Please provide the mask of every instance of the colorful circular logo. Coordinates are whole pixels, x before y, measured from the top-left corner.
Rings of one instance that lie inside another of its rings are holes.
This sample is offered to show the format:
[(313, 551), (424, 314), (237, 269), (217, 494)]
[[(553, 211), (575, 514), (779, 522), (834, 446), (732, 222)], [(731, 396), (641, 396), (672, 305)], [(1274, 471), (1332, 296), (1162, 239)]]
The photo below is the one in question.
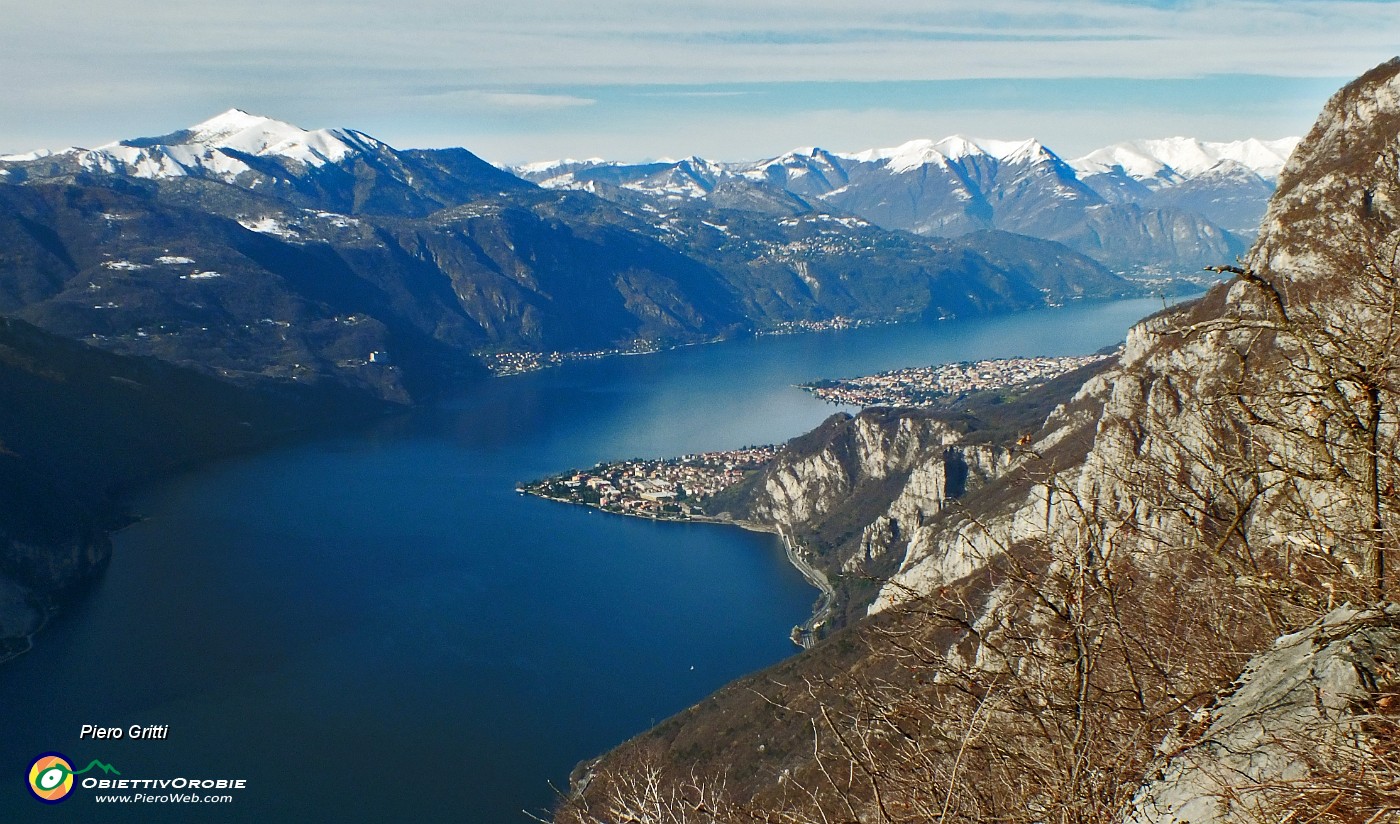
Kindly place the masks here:
[(54, 752), (50, 752), (41, 755), (32, 762), (28, 774), (29, 788), (31, 792), (39, 801), (49, 804), (57, 804), (66, 798), (74, 784), (74, 776), (70, 763), (64, 755)]

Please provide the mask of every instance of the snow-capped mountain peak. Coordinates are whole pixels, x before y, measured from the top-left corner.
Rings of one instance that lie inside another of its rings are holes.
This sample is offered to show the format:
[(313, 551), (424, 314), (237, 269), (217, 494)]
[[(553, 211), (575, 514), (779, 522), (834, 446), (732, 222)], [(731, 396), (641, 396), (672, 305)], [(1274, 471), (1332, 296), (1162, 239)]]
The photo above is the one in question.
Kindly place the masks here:
[(1055, 158), (1057, 156), (1036, 139), (1027, 139), (1022, 141), (980, 141), (979, 144), (986, 153), (1005, 163), (1033, 163)]
[(886, 169), (896, 174), (913, 170), (926, 165), (935, 164), (946, 164), (948, 159), (937, 147), (934, 141), (927, 139), (916, 139), (892, 148), (870, 149), (855, 153), (838, 155), (840, 157), (862, 163), (877, 163), (883, 161)]
[(710, 160), (697, 155), (692, 155), (680, 161), (675, 165), (698, 171), (713, 173), (720, 173), (723, 169), (722, 164)]
[(1102, 148), (1071, 162), (1073, 168), (1083, 174), (1112, 173), (1116, 167), (1129, 176), (1140, 181), (1169, 181), (1199, 177), (1225, 160), (1236, 161), (1265, 179), (1276, 179), (1283, 165), (1299, 141), (1296, 137), (1265, 141), (1252, 138), (1233, 142), (1207, 142), (1185, 137), (1129, 141)]
[[(183, 133), (189, 137), (183, 142), (222, 146), (232, 146), (236, 143), (250, 143), (249, 137), (260, 134), (264, 136), (261, 148), (303, 131), (295, 126), (266, 117), (251, 114), (241, 109), (233, 108), (189, 128)], [(255, 152), (260, 149), (247, 146), (249, 151)]]
[(86, 169), (108, 172), (120, 171), (137, 177), (166, 178), (189, 176), (210, 176), (228, 181), (252, 170), (244, 158), (249, 156), (281, 159), (314, 168), (341, 161), (350, 156), (385, 148), (380, 141), (356, 131), (345, 129), (306, 130), (291, 124), (233, 108), (214, 117), (183, 130), (157, 137), (123, 140), (76, 153), (79, 163)]
[(1083, 157), (1073, 160), (1070, 165), (1081, 175), (1089, 175), (1110, 173), (1119, 168), (1130, 177), (1142, 181), (1159, 179), (1166, 181), (1181, 178), (1166, 163), (1154, 156), (1149, 152), (1130, 143), (1121, 143), (1099, 149)]
[(961, 135), (953, 135), (937, 141), (926, 139), (913, 140), (892, 148), (870, 149), (854, 153), (837, 155), (842, 158), (862, 163), (883, 162), (887, 171), (896, 174), (913, 170), (928, 165), (944, 165), (970, 158), (984, 157), (1007, 163), (1039, 162), (1056, 156), (1036, 140), (1005, 141), (971, 138)]
[(1221, 158), (1238, 161), (1266, 178), (1276, 179), (1284, 165), (1302, 138), (1290, 137), (1271, 141), (1263, 141), (1252, 138), (1224, 145), (1221, 151)]
[(532, 162), (513, 167), (513, 171), (524, 176), (547, 173), (558, 170), (570, 170), (595, 166), (616, 165), (615, 161), (608, 161), (600, 157), (593, 157), (584, 159), (564, 158), (552, 160)]
[(1246, 164), (1234, 159), (1227, 158), (1220, 160), (1210, 167), (1194, 176), (1193, 179), (1200, 180), (1242, 178), (1259, 176), (1257, 172)]
[(839, 162), (838, 157), (819, 147), (813, 146), (806, 146), (796, 148), (785, 153), (765, 160), (738, 165), (738, 173), (748, 177), (772, 167), (783, 167), (794, 170), (800, 170), (812, 167), (832, 167)]
[(984, 141), (967, 137), (962, 135), (953, 135), (944, 138), (933, 144), (936, 149), (947, 158), (951, 160), (957, 160), (967, 157), (985, 156), (992, 154), (983, 145)]
[(32, 161), (64, 154), (81, 151), (73, 146), (65, 149), (55, 151), (44, 149), (36, 150), (25, 153), (18, 154), (0, 155), (0, 162), (25, 162)]

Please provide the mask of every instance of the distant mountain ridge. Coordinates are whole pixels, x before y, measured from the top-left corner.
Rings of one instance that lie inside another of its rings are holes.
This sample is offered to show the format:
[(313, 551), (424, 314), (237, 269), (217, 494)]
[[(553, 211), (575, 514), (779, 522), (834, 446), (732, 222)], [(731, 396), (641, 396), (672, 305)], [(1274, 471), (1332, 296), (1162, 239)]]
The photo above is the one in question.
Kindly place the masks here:
[[(660, 160), (637, 164), (628, 164), (599, 157), (540, 161), (514, 166), (513, 170), (529, 179), (597, 167), (671, 166), (688, 161), (702, 161), (750, 178), (762, 177), (762, 172), (775, 164), (788, 165), (795, 160), (805, 165), (807, 158), (825, 158), (831, 166), (831, 160), (867, 163), (885, 161), (890, 172), (908, 172), (924, 165), (983, 155), (1003, 161), (1060, 155), (1032, 138), (1020, 141), (988, 140), (953, 134), (940, 140), (914, 139), (898, 146), (850, 152), (835, 152), (816, 147), (801, 147), (766, 160), (729, 163), (706, 161), (694, 155), (684, 161)], [(1115, 167), (1138, 181), (1157, 179), (1167, 182), (1200, 176), (1227, 161), (1237, 162), (1266, 179), (1276, 181), (1284, 165), (1301, 137), (1288, 137), (1275, 140), (1248, 139), (1228, 142), (1210, 142), (1187, 137), (1120, 141), (1066, 162), (1079, 173), (1092, 174), (1114, 171)]]
[[(637, 201), (538, 187), (461, 149), (400, 150), (352, 128), (312, 130), (234, 109), (182, 130), (98, 147), (0, 157), (0, 239), (10, 251), (0, 259), (0, 312), (123, 354), (148, 355), (239, 380), (329, 381), (402, 402), (425, 397), (450, 374), (473, 374), (476, 355), (499, 351), (593, 350), (697, 342), (790, 323), (845, 317), (882, 320), (964, 315), (1130, 293), (1135, 288), (1063, 247), (997, 232), (977, 232), (955, 240), (920, 239), (814, 207), (795, 194), (721, 183), (708, 196), (659, 211), (639, 191)], [(673, 187), (704, 186), (724, 170), (698, 158), (666, 169)], [(634, 192), (618, 180), (614, 192)]]
[(598, 159), (536, 162), (513, 168), (514, 173), (548, 188), (581, 189), (622, 202), (649, 201), (655, 208), (671, 208), (687, 200), (784, 214), (822, 208), (862, 217), (882, 227), (951, 238), (983, 229), (999, 229), (1061, 242), (1112, 268), (1192, 269), (1241, 254), (1256, 229), (1280, 171), (1299, 138), (1211, 143), (1183, 137), (1116, 143), (1069, 162), (1038, 141), (980, 140), (957, 135), (938, 140), (918, 139), (893, 147), (841, 154), (810, 146), (757, 162), (721, 163), (698, 157), (629, 165)]
[(89, 174), (187, 186), (196, 181), (217, 182), (272, 195), (308, 209), (420, 217), (482, 197), (521, 191), (522, 179), (549, 189), (583, 190), (630, 208), (674, 209), (686, 203), (780, 215), (824, 212), (861, 217), (881, 228), (949, 238), (992, 228), (1059, 242), (1117, 271), (1184, 272), (1238, 258), (1253, 236), (1280, 171), (1298, 138), (1209, 142), (1183, 137), (1117, 143), (1068, 161), (1037, 140), (1005, 141), (953, 136), (843, 154), (809, 146), (756, 162), (722, 163), (695, 156), (679, 160), (629, 164), (599, 159), (548, 161), (502, 170), (461, 149), (400, 150), (354, 129), (307, 129), (233, 108), (199, 124), (162, 136), (122, 140), (94, 148), (0, 156), (0, 182), (70, 181)]
[(1143, 182), (1159, 180), (1168, 185), (1174, 180), (1188, 179), (1209, 173), (1225, 164), (1239, 163), (1267, 180), (1277, 181), (1283, 167), (1300, 141), (1301, 137), (1288, 137), (1275, 140), (1261, 140), (1254, 138), (1230, 142), (1205, 142), (1192, 138), (1174, 137), (1123, 142), (1109, 145), (1070, 162), (1078, 172), (1089, 174), (1109, 172), (1119, 168), (1132, 177)]

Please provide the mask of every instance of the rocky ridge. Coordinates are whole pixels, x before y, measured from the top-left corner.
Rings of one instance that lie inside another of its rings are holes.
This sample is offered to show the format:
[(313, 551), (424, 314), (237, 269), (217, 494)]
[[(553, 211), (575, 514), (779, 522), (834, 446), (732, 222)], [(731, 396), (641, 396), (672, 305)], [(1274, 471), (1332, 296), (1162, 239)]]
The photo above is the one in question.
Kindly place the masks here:
[(988, 443), (964, 443), (962, 434), (941, 415), (874, 408), (855, 416), (835, 415), (815, 431), (788, 444), (787, 448), (746, 492), (736, 515), (746, 520), (772, 526), (794, 542), (794, 549), (835, 583), (836, 596), (832, 617), (834, 627), (862, 614), (872, 584), (896, 574), (900, 559), (943, 518), (939, 517), (956, 499), (975, 491), (1006, 472), (1012, 456), (1008, 449)]

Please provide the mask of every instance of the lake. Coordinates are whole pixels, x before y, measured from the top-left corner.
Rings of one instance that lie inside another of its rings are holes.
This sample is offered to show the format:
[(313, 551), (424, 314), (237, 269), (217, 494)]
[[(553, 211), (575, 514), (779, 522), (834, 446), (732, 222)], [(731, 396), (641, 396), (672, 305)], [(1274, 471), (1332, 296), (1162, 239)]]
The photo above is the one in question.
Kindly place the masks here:
[[(37, 637), (35, 650), (0, 668), (1, 761), (11, 778), (0, 783), (0, 820), (219, 821), (312, 820), (526, 822), (525, 810), (544, 816), (575, 763), (610, 748), (736, 678), (798, 652), (787, 635), (810, 611), (816, 594), (786, 562), (776, 538), (717, 525), (660, 523), (612, 516), (515, 493), (515, 483), (613, 458), (650, 457), (785, 441), (837, 412), (793, 384), (917, 365), (995, 357), (1084, 354), (1121, 340), (1132, 322), (1162, 306), (1152, 299), (1087, 304), (999, 317), (762, 338), (588, 362), (490, 381), (462, 398), (357, 429), (203, 467), (133, 494), (130, 506), (145, 519), (117, 534), (111, 568), (92, 596)], [(97, 790), (82, 789), (49, 810), (28, 797), (22, 772), (35, 756), (54, 749), (70, 757), (76, 770), (98, 758), (132, 779), (246, 779), (228, 805), (96, 804)], [(169, 725), (165, 740), (80, 740), (82, 726)]]

